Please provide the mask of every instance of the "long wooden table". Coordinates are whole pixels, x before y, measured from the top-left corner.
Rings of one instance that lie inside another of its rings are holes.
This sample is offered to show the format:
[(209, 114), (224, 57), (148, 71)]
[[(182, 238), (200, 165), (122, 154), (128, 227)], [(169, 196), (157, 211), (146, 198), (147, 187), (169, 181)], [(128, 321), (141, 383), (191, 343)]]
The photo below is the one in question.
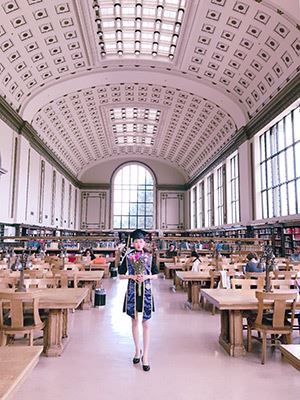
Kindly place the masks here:
[[(104, 271), (86, 271), (62, 270), (62, 272), (67, 275), (67, 279), (72, 282), (76, 279), (77, 283), (81, 282), (83, 287), (88, 287), (88, 292), (81, 305), (81, 309), (90, 309), (92, 305), (92, 292), (93, 288), (97, 288), (100, 287), (101, 280), (103, 279)], [(20, 271), (14, 271), (9, 274), (8, 278), (11, 280), (14, 285), (16, 285), (19, 279), (20, 275)], [(46, 273), (45, 278), (53, 278), (53, 273), (49, 271)], [(55, 280), (59, 281), (60, 276), (60, 272), (61, 271), (55, 273)]]
[[(68, 336), (68, 310), (77, 308), (87, 295), (88, 291), (88, 288), (68, 288), (66, 289), (60, 288), (58, 289), (28, 289), (31, 291), (38, 291), (40, 295), (39, 305), (39, 309), (45, 309), (49, 310), (47, 321), (43, 336), (44, 344), (44, 353), (50, 357), (55, 357), (61, 355), (69, 337)], [(3, 289), (0, 291), (13, 291), (10, 289)], [(0, 342), (2, 345), (3, 341), (0, 336)]]
[(103, 270), (104, 274), (103, 277), (108, 278), (109, 276), (109, 271), (110, 263), (105, 263), (101, 264), (99, 263), (94, 264), (93, 261), (89, 262), (90, 263), (85, 264), (85, 269), (89, 270), (90, 271)]
[[(209, 270), (196, 272), (190, 271), (176, 271), (176, 274), (179, 280), (187, 283), (188, 287), (188, 295), (187, 306), (192, 309), (196, 310), (200, 308), (200, 291), (202, 294), (203, 288), (203, 283), (208, 282), (212, 279), (210, 275)], [(220, 271), (216, 271), (216, 275), (214, 276), (214, 280), (217, 281), (219, 280), (221, 276)], [(230, 273), (231, 276), (239, 275), (239, 271)]]
[[(219, 342), (223, 348), (227, 351), (230, 356), (243, 356), (246, 352), (243, 341), (243, 336), (242, 311), (247, 310), (257, 310), (258, 306), (258, 302), (255, 296), (255, 290), (229, 289), (203, 289), (201, 292), (202, 296), (209, 302), (217, 307), (221, 312), (221, 330), (219, 338)], [(298, 297), (297, 304), (297, 308), (300, 308), (300, 300)]]
[(199, 272), (187, 271), (176, 271), (176, 274), (179, 280), (187, 283), (188, 290), (187, 293), (188, 293), (187, 306), (192, 309), (196, 310), (200, 308), (200, 295), (201, 285), (205, 282), (210, 282), (211, 278), (208, 271)]
[(37, 363), (40, 355), (43, 350), (42, 346), (4, 346), (0, 348), (0, 399), (3, 400), (8, 399), (13, 392), (24, 380), (30, 373)]
[[(86, 296), (81, 304), (81, 309), (90, 309), (92, 305), (92, 292), (93, 288), (97, 288), (100, 287), (100, 283), (104, 275), (104, 271), (76, 271), (68, 270), (64, 272), (67, 274), (68, 280), (73, 281), (76, 279), (77, 283), (80, 282), (82, 283), (82, 286), (88, 288), (88, 291)], [(59, 278), (59, 272), (54, 276)]]
[(170, 279), (170, 278), (174, 277), (175, 273), (174, 271), (179, 270), (183, 270), (185, 267), (185, 263), (183, 262), (179, 262), (181, 263), (165, 263), (165, 270), (164, 268), (165, 277), (166, 279)]

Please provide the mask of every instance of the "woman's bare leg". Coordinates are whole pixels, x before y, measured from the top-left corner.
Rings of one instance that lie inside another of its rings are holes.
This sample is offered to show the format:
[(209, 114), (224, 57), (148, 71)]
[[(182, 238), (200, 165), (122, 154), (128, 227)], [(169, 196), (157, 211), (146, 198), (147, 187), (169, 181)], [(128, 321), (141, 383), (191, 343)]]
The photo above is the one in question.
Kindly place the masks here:
[(138, 358), (140, 357), (140, 347), (139, 338), (138, 321), (138, 316), (136, 319), (132, 318), (132, 334), (134, 342), (135, 348), (135, 357)]
[(145, 321), (144, 320), (142, 324), (143, 328), (143, 362), (145, 365), (149, 365), (149, 353), (150, 335), (150, 321), (148, 320)]

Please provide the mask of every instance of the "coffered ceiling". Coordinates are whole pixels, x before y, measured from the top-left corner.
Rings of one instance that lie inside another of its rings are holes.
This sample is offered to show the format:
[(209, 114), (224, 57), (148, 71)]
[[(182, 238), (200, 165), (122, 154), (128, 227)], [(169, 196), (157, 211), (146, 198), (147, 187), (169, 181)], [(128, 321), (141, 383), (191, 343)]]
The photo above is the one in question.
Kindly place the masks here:
[(91, 1), (71, 0), (11, 0), (0, 2), (0, 93), (22, 118), (32, 124), (46, 148), (50, 150), (69, 172), (79, 179), (84, 172), (96, 164), (120, 157), (142, 161), (150, 158), (164, 161), (181, 170), (188, 180), (196, 176), (222, 149), (247, 122), (263, 109), (287, 84), (299, 72), (300, 41), (298, 0), (289, 0), (279, 7), (279, 1), (195, 0), (106, 0)]

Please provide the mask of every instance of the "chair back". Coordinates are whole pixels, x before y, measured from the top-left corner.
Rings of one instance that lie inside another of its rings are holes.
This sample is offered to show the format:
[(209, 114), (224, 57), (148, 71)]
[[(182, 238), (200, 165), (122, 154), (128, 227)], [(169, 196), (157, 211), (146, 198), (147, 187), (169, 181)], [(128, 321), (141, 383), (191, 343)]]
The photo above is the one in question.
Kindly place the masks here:
[(76, 265), (73, 263), (65, 263), (64, 268), (64, 270), (67, 270), (78, 271), (79, 269), (78, 265)]
[[(28, 328), (25, 324), (24, 316), (25, 306), (27, 311), (28, 308), (32, 309), (33, 325), (34, 326), (43, 324), (40, 318), (38, 306), (39, 302), (39, 292), (0, 292), (0, 328), (18, 329)], [(5, 314), (8, 308), (9, 310), (9, 316), (10, 314), (9, 324), (6, 323), (6, 319), (4, 317), (4, 312), (3, 303), (5, 303)]]
[(271, 289), (284, 289), (282, 290), (296, 289), (297, 285), (297, 284), (294, 279), (271, 279), (270, 281)]
[(252, 279), (265, 278), (266, 273), (264, 272), (246, 272), (245, 275), (246, 279)]
[[(264, 324), (267, 328), (280, 329), (292, 329), (294, 321), (297, 293), (296, 291), (290, 291), (290, 293), (271, 293), (267, 292), (257, 291), (256, 293), (256, 297), (258, 301), (258, 312), (257, 317), (255, 323), (259, 325), (264, 326)], [(266, 309), (270, 309), (271, 307), (273, 311), (271, 325), (266, 325), (263, 323), (264, 311)], [(286, 325), (285, 313), (288, 303), (292, 304), (291, 305), (291, 314), (290, 316), (291, 320), (290, 324)]]
[(53, 288), (55, 287), (55, 283), (54, 278), (45, 278), (43, 279), (24, 279), (24, 284), (27, 289), (30, 288)]
[(199, 271), (205, 272), (209, 272), (210, 271), (215, 270), (215, 266), (213, 266), (206, 264), (200, 263), (199, 266)]
[(45, 277), (47, 273), (47, 270), (41, 269), (35, 269), (29, 270), (29, 269), (24, 271), (24, 275), (30, 279), (41, 279)]
[(4, 270), (0, 270), (0, 278), (8, 278), (10, 274), (10, 270), (6, 269), (2, 269)]
[(297, 271), (291, 271), (293, 270), (287, 271), (283, 271), (275, 270), (274, 273), (275, 279), (295, 279), (297, 275)]
[(263, 290), (264, 284), (264, 279), (260, 278), (256, 279), (244, 279), (234, 278), (231, 280), (231, 284), (233, 289), (237, 289), (250, 290), (250, 289)]
[(61, 288), (68, 288), (70, 279), (70, 274), (73, 274), (72, 278), (74, 283), (74, 288), (77, 288), (78, 286), (78, 282), (77, 273), (76, 271), (58, 270), (52, 270), (53, 274), (56, 285), (60, 287)]

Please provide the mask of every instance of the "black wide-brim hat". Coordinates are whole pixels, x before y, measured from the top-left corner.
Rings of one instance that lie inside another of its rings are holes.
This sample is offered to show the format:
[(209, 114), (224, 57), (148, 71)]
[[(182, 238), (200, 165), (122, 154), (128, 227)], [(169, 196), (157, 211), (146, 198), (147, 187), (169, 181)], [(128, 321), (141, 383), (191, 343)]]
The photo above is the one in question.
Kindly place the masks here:
[(130, 236), (134, 242), (135, 239), (144, 239), (145, 241), (145, 237), (147, 234), (148, 233), (140, 229), (137, 229), (135, 230), (131, 233), (130, 232)]

